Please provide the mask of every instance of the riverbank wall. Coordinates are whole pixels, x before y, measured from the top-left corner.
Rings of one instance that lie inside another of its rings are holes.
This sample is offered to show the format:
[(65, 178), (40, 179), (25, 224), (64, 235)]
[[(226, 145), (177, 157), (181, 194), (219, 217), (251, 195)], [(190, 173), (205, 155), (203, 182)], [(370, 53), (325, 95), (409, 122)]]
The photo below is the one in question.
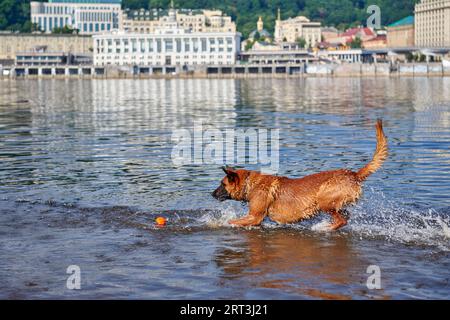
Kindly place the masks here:
[(28, 66), (0, 67), (0, 79), (25, 79), (58, 78), (62, 79), (73, 78), (91, 79), (166, 78), (258, 78), (273, 77), (277, 78), (296, 77), (397, 77), (434, 76), (450, 76), (450, 68), (444, 66), (440, 63), (424, 63), (394, 64), (380, 63), (378, 64), (309, 64), (287, 65), (243, 65), (199, 66), (192, 68), (173, 66), (156, 66), (152, 67), (146, 66), (142, 67), (136, 66), (109, 66), (105, 67), (93, 66)]

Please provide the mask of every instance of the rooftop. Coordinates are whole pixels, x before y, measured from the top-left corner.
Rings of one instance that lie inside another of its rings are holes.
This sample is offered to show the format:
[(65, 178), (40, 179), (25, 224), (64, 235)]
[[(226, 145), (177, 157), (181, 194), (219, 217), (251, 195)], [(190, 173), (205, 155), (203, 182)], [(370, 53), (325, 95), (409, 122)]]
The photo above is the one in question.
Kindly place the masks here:
[(347, 30), (347, 31), (340, 35), (340, 36), (344, 37), (359, 36), (359, 35), (364, 36), (376, 36), (376, 34), (369, 28), (365, 27), (362, 27), (358, 28), (352, 28)]
[(415, 22), (414, 16), (409, 16), (400, 20), (389, 25), (387, 26), (390, 27), (397, 27), (409, 25), (413, 25)]

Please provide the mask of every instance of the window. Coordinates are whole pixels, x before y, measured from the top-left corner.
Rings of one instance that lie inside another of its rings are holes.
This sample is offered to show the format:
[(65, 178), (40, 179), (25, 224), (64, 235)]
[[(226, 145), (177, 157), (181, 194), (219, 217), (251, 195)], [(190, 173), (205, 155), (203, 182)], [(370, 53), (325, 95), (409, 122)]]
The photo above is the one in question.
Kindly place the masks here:
[(193, 39), (193, 50), (194, 52), (198, 52), (199, 48), (199, 44), (198, 39)]
[(158, 53), (162, 52), (162, 43), (161, 39), (157, 39), (156, 41), (157, 51)]
[(137, 48), (137, 43), (136, 39), (132, 39), (131, 41), (132, 45), (132, 52), (135, 53), (138, 51)]
[(149, 38), (148, 43), (149, 52), (153, 52), (153, 41), (154, 40), (150, 39)]
[(168, 52), (173, 52), (173, 40), (169, 39), (171, 40), (165, 40), (165, 51)]

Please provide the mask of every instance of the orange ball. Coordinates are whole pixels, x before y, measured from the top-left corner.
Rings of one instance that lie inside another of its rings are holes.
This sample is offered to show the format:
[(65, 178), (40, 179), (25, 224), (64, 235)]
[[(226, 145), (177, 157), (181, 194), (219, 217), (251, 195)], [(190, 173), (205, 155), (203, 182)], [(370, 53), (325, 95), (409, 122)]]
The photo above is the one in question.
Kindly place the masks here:
[(165, 226), (167, 223), (167, 219), (163, 217), (157, 217), (155, 221), (156, 225), (161, 226)]

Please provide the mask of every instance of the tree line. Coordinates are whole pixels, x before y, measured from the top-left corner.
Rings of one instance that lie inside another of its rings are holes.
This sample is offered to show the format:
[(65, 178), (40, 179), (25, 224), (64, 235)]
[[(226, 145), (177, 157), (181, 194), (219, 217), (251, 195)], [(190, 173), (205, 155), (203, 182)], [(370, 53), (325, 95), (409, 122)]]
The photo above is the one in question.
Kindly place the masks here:
[[(382, 24), (386, 25), (413, 14), (414, 6), (419, 0), (299, 0), (174, 0), (175, 8), (198, 9), (206, 8), (211, 9), (219, 9), (230, 15), (237, 24), (239, 30), (245, 37), (256, 28), (257, 17), (262, 16), (265, 23), (265, 27), (269, 32), (273, 32), (278, 8), (281, 9), (282, 19), (303, 15), (314, 21), (319, 21), (325, 26), (332, 26), (342, 30), (352, 26), (365, 25), (369, 15), (366, 11), (368, 6), (375, 4), (381, 8), (381, 16)], [(30, 32), (33, 28), (30, 19), (30, 11), (29, 0), (0, 0), (0, 30), (10, 30), (24, 32)], [(123, 8), (137, 9), (142, 8), (168, 8), (171, 0), (123, 0)]]

